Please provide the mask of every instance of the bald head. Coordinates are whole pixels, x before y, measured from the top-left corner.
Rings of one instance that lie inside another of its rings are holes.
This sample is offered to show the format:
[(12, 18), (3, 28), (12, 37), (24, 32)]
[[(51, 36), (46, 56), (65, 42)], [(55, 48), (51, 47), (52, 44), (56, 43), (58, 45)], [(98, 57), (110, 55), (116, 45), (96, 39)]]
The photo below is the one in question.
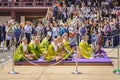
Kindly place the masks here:
[(35, 38), (36, 38), (33, 34), (31, 38), (33, 39), (31, 40), (35, 40)]
[(37, 45), (40, 41), (40, 37), (38, 36), (36, 36), (35, 40), (34, 40)]
[(25, 37), (23, 37), (22, 40), (23, 43), (26, 44), (27, 44), (27, 38)]
[(86, 35), (82, 37), (82, 40), (87, 41), (89, 40), (89, 36), (87, 35)]
[(68, 34), (66, 33), (65, 32), (62, 36), (62, 38), (68, 37)]
[(61, 38), (63, 37), (58, 37), (57, 40), (58, 38), (58, 43), (61, 43), (63, 39)]

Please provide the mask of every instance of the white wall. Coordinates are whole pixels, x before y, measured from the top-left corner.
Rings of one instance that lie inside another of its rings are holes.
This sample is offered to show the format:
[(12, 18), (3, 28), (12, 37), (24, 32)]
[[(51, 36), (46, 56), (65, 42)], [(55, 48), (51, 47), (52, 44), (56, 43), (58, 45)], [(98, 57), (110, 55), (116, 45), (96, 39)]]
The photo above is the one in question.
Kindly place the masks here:
[(11, 18), (11, 16), (0, 16), (0, 22), (4, 22), (10, 20)]
[(20, 20), (21, 18), (20, 22), (26, 21), (25, 20), (25, 16), (21, 16)]

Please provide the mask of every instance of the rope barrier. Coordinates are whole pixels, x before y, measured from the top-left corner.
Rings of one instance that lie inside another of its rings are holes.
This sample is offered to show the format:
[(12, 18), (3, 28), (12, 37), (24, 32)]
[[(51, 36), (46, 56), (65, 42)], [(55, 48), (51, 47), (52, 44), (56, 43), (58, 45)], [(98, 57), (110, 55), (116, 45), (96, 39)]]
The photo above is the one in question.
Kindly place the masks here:
[(113, 48), (113, 49), (108, 52), (105, 53), (109, 54), (110, 53), (119, 46), (119, 45)]
[[(32, 62), (25, 57), (23, 56), (25, 60), (26, 58), (26, 61), (33, 65), (37, 66), (41, 66), (37, 64), (36, 64), (33, 62)], [(57, 62), (53, 64), (52, 64), (48, 66), (53, 66), (58, 64), (63, 61), (63, 59), (66, 57), (63, 58)]]
[(3, 65), (7, 63), (12, 60), (12, 58), (6, 61), (1, 64), (0, 65), (3, 70)]
[[(41, 73), (40, 74), (39, 78), (37, 79), (40, 79), (42, 75), (43, 75), (45, 71), (48, 67), (56, 65), (63, 61), (63, 59), (66, 57), (63, 58), (59, 61), (55, 63), (48, 66), (45, 66), (45, 67)], [(36, 66), (37, 67), (42, 67), (39, 65), (34, 63), (29, 60), (24, 56), (23, 56), (26, 60), (28, 62), (31, 64)]]

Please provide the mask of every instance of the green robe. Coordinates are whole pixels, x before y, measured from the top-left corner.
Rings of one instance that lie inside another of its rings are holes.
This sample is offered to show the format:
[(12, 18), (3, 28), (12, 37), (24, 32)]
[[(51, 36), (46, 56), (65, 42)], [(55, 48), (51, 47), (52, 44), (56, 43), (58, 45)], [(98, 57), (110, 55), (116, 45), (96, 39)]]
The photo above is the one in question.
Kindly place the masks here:
[(67, 51), (71, 51), (72, 50), (70, 46), (70, 42), (64, 41), (63, 40), (63, 44), (65, 48)]
[(64, 41), (63, 40), (63, 45), (66, 51), (66, 54), (64, 58), (63, 59), (65, 60), (69, 58), (73, 52), (73, 51), (70, 46), (70, 42)]
[(87, 42), (81, 41), (79, 44), (80, 52), (83, 57), (87, 59), (89, 59), (91, 56), (92, 52), (93, 52), (91, 47)]
[(37, 55), (35, 57), (35, 59), (39, 59), (40, 55), (41, 53), (42, 55), (42, 49), (41, 51), (40, 43), (36, 45), (36, 48), (34, 48), (34, 45), (31, 41), (28, 46), (28, 49), (29, 53)]
[(44, 38), (41, 43), (41, 48), (42, 46), (43, 50), (46, 50), (47, 52), (49, 45), (49, 40), (48, 42), (47, 38)]
[(59, 53), (59, 50), (57, 46), (57, 51), (55, 53), (54, 46), (51, 44), (48, 48), (47, 53), (44, 58), (45, 58), (45, 60), (49, 61), (53, 60), (56, 55), (57, 57), (57, 53)]
[(25, 61), (23, 49), (23, 45), (21, 44), (20, 44), (14, 54), (14, 60), (17, 61)]

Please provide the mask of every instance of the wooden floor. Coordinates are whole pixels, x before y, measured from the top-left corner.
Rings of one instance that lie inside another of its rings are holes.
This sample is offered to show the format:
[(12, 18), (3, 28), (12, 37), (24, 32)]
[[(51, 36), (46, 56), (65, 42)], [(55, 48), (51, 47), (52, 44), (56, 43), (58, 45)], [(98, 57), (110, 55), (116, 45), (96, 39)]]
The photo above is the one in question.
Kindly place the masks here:
[[(117, 69), (117, 49), (114, 50), (107, 54), (108, 55), (112, 61), (113, 65), (114, 66), (78, 66), (78, 71), (82, 73), (82, 74), (77, 75), (71, 74), (74, 70), (75, 72), (76, 67), (74, 66), (36, 66), (38, 65), (34, 66), (16, 66), (14, 67), (16, 72), (20, 73), (19, 74), (13, 75), (8, 74), (12, 69), (12, 65), (11, 61), (8, 63), (4, 65), (4, 69), (0, 69), (0, 80), (120, 80), (120, 75), (113, 74), (113, 70), (116, 69)], [(108, 52), (113, 49), (107, 49), (104, 51)]]

